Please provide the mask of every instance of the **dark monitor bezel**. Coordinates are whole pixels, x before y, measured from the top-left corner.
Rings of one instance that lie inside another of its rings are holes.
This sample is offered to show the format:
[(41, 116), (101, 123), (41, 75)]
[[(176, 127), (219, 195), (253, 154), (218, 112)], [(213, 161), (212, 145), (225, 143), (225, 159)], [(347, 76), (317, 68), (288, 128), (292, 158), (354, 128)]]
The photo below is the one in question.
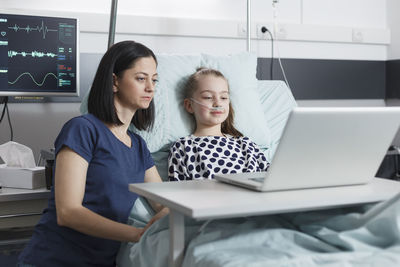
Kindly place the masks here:
[(75, 17), (59, 16), (54, 16), (27, 14), (23, 14), (4, 12), (0, 12), (0, 15), (5, 15), (35, 17), (41, 18), (60, 19), (68, 19), (75, 20), (76, 26), (75, 32), (76, 36), (76, 88), (75, 92), (65, 92), (53, 90), (54, 91), (34, 91), (36, 90), (27, 91), (23, 90), (11, 91), (3, 90), (0, 86), (0, 96), (21, 97), (27, 96), (34, 97), (58, 96), (63, 97), (79, 97), (80, 93), (80, 61), (79, 38), (80, 33), (79, 26), (79, 19)]

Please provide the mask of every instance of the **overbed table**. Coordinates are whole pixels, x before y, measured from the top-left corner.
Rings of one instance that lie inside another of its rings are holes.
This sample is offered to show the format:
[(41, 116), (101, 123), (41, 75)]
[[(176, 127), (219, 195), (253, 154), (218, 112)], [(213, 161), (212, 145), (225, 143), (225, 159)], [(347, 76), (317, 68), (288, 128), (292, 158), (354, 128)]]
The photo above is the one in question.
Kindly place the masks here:
[(226, 184), (212, 180), (154, 183), (129, 184), (129, 190), (158, 203), (170, 208), (170, 239), (169, 266), (174, 267), (181, 265), (184, 251), (184, 216), (200, 220), (227, 218), (262, 215), (325, 209), (383, 201), (388, 199), (400, 192), (400, 182), (375, 177), (370, 184), (364, 185), (347, 186), (323, 188), (271, 192), (256, 192), (236, 186)]

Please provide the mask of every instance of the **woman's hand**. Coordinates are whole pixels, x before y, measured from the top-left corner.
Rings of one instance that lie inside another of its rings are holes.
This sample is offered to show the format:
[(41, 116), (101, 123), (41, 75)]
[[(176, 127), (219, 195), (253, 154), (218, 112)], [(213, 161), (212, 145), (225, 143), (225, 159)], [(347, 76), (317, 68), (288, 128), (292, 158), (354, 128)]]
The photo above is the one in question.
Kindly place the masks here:
[(134, 228), (130, 242), (139, 242), (141, 237), (143, 234), (146, 228)]
[(151, 218), (151, 219), (143, 229), (143, 233), (142, 234), (155, 222), (163, 217), (168, 214), (169, 214), (169, 210), (168, 208), (164, 208), (155, 215)]

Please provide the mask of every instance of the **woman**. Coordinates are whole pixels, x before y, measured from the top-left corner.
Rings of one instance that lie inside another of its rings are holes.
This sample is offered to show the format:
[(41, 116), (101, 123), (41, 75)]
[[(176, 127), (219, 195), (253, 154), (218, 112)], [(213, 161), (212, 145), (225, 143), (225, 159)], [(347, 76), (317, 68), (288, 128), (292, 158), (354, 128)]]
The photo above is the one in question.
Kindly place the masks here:
[[(143, 45), (130, 40), (114, 44), (104, 55), (99, 65), (88, 99), (88, 114), (74, 118), (65, 124), (55, 142), (56, 163), (54, 184), (48, 206), (35, 229), (32, 239), (19, 257), (19, 265), (24, 266), (115, 266), (115, 258), (121, 241), (137, 242), (145, 231), (126, 224), (129, 213), (137, 196), (128, 190), (128, 183), (153, 182), (162, 182), (146, 145), (142, 138), (127, 129), (132, 122), (139, 130), (145, 130), (152, 126), (154, 119), (154, 105), (152, 100), (157, 79), (157, 62), (154, 53)], [(152, 202), (153, 209), (160, 211), (162, 207)], [(168, 212), (163, 209), (152, 221)]]

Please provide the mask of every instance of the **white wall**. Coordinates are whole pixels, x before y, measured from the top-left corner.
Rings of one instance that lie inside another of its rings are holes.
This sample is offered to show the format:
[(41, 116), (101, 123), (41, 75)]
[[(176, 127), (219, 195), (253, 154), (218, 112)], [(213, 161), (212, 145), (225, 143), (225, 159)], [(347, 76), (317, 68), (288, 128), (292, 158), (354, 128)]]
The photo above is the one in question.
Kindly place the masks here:
[[(266, 24), (277, 31), (276, 37), (281, 39), (279, 47), (280, 56), (290, 58), (305, 58), (371, 60), (385, 60), (387, 56), (387, 45), (390, 41), (390, 30), (387, 26), (386, 15), (386, 0), (280, 0), (274, 12), (271, 0), (252, 0), (252, 29), (253, 35), (252, 50), (262, 57), (270, 56), (270, 41), (257, 39), (257, 25)], [(144, 1), (134, 0), (119, 0), (118, 5), (117, 34), (116, 40), (133, 39), (144, 43), (160, 53), (196, 53), (203, 52), (217, 54), (235, 53), (246, 49), (245, 34), (239, 32), (245, 26), (246, 16), (246, 0), (204, 0), (200, 1), (174, 0), (148, 0)], [(108, 26), (111, 0), (59, 1), (41, 0), (37, 1), (19, 0), (2, 0), (2, 9), (48, 15), (75, 16), (80, 17), (81, 27), (81, 52), (102, 52), (106, 50)], [(359, 38), (354, 39), (352, 34), (360, 34)]]
[(303, 23), (308, 24), (336, 25), (343, 26), (347, 26), (365, 28), (386, 28), (386, 0), (308, 0), (303, 0), (303, 14), (304, 18)]
[[(252, 0), (252, 49), (261, 57), (270, 57), (270, 42), (259, 38), (256, 32), (257, 25), (266, 24), (276, 30), (276, 36), (282, 39), (278, 44), (280, 57), (295, 58), (345, 59), (362, 60), (386, 60), (388, 56), (388, 46), (392, 32), (393, 42), (389, 49), (390, 57), (399, 57), (398, 43), (400, 38), (397, 15), (400, 10), (398, 0), (280, 0), (275, 11), (272, 7), (272, 0)], [(204, 0), (200, 1), (188, 0), (119, 0), (116, 41), (133, 39), (149, 46), (157, 53), (198, 53), (202, 52), (222, 55), (246, 50), (245, 35), (242, 31), (246, 20), (246, 0)], [(6, 12), (36, 14), (51, 16), (75, 16), (79, 18), (81, 30), (80, 41), (80, 49), (82, 53), (102, 53), (106, 50), (108, 34), (109, 12), (112, 0), (71, 0), (65, 1), (43, 0), (1, 0), (0, 12)], [(59, 103), (37, 104), (10, 104), (9, 107), (14, 127), (15, 141), (31, 146), (37, 156), (40, 149), (52, 147), (54, 139), (64, 122), (70, 118), (79, 114), (79, 103)], [(301, 105), (382, 105), (382, 100), (376, 102), (348, 101), (341, 103), (333, 101), (303, 101)], [(9, 125), (4, 121), (0, 125), (0, 145), (9, 139)], [(361, 38), (354, 38), (354, 33), (361, 34)]]
[[(283, 22), (287, 22), (311, 24), (381, 28), (386, 28), (386, 22), (385, 18), (386, 8), (386, 0), (280, 0), (277, 6), (280, 19)], [(166, 0), (162, 1), (158, 0), (118, 0), (118, 13), (123, 14), (153, 16), (189, 18), (214, 19), (245, 19), (246, 9), (246, 0)], [(111, 0), (73, 0), (65, 1), (43, 0), (2, 0), (2, 9), (39, 10), (44, 12), (58, 10), (69, 12), (109, 13), (111, 5)], [(273, 11), (271, 4), (273, 0), (252, 0), (252, 16), (253, 20), (271, 20)]]
[[(36, 103), (16, 104), (11, 103), (9, 106), (10, 117), (12, 124), (14, 136), (14, 141), (29, 146), (33, 151), (35, 157), (37, 160), (41, 149), (49, 149), (53, 147), (54, 141), (65, 122), (71, 118), (79, 115), (79, 103), (50, 103), (40, 104)], [(5, 117), (3, 121), (0, 125), (0, 145), (10, 140), (10, 132), (7, 118)]]
[(391, 29), (391, 42), (388, 48), (388, 58), (389, 60), (394, 59), (400, 59), (400, 18), (399, 14), (400, 8), (400, 1), (398, 0), (387, 0), (387, 24)]

